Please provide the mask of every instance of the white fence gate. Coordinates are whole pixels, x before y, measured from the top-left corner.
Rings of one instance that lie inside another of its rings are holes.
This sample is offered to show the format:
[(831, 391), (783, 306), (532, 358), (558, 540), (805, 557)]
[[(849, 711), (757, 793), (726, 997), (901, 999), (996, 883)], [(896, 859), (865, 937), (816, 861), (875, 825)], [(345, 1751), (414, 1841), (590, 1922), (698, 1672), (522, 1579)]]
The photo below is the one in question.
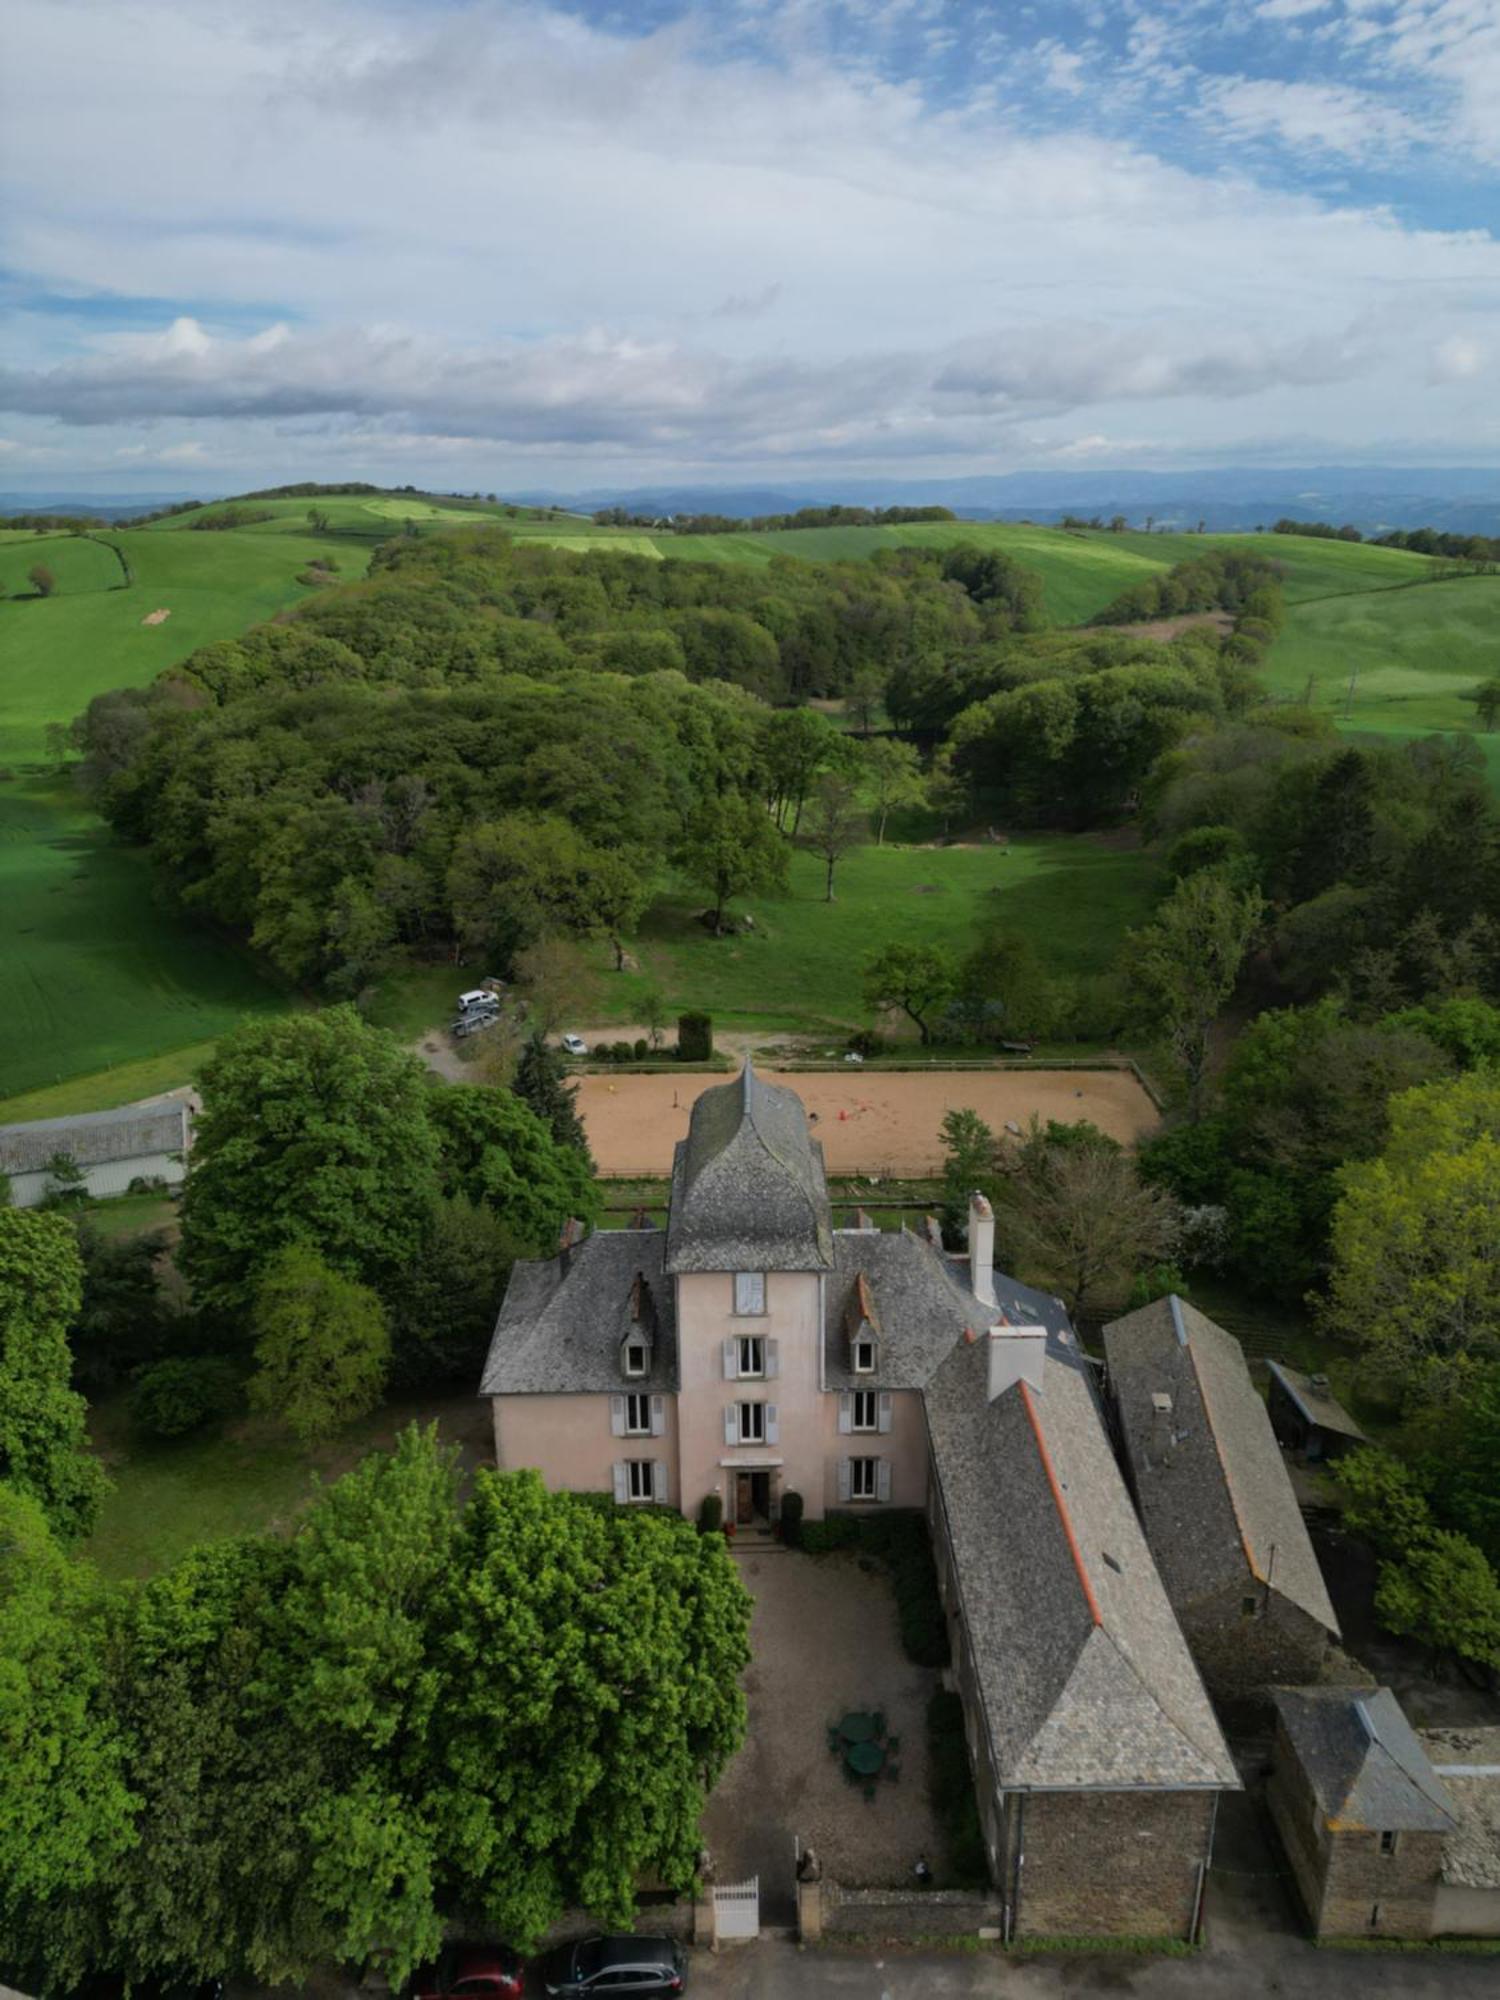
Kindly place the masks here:
[(739, 1939), (753, 1939), (759, 1936), (759, 1876), (735, 1884), (717, 1885), (713, 1889), (716, 1940)]

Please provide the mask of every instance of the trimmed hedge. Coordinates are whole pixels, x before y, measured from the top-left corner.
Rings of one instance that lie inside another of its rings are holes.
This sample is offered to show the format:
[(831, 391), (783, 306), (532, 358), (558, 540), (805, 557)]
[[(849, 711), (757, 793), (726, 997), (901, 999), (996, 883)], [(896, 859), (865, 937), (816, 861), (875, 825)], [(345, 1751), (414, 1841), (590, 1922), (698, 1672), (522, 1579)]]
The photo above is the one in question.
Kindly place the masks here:
[(927, 1717), (930, 1798), (944, 1842), (949, 1874), (962, 1883), (985, 1883), (989, 1880), (986, 1847), (976, 1802), (965, 1736), (963, 1708), (959, 1695), (940, 1689), (928, 1700)]
[(713, 1052), (712, 1019), (708, 1014), (701, 1012), (686, 1012), (679, 1016), (677, 1054), (679, 1060), (687, 1062), (700, 1062), (709, 1060)]

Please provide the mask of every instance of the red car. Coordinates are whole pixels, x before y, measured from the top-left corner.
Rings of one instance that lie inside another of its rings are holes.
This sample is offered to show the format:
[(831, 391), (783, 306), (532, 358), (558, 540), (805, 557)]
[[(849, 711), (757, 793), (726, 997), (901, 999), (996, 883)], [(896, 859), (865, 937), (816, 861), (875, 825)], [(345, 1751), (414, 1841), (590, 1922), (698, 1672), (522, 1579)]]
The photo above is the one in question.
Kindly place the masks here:
[(405, 2000), (523, 2000), (524, 1964), (519, 1955), (505, 1945), (453, 1945), (445, 1948), (434, 1965), (418, 1970), (404, 1990)]

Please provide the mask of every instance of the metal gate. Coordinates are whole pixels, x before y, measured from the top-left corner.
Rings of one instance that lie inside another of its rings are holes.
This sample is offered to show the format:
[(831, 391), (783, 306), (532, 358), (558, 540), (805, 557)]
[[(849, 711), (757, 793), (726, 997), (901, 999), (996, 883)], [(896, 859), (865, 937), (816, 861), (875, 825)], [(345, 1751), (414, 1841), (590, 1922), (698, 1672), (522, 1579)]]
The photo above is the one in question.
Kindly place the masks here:
[(758, 1875), (736, 1884), (716, 1885), (713, 1890), (716, 1940), (737, 1939), (753, 1939), (759, 1936), (759, 1880)]

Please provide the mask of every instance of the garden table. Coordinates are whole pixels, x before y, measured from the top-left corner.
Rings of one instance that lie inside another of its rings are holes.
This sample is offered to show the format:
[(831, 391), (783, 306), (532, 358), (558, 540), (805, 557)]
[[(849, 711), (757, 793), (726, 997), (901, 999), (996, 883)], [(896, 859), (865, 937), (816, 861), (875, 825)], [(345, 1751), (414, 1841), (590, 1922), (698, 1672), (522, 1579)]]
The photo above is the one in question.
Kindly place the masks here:
[(865, 1739), (847, 1745), (844, 1754), (845, 1760), (852, 1771), (865, 1778), (872, 1778), (879, 1773), (885, 1761), (885, 1752), (881, 1745), (872, 1739)]
[(838, 1734), (844, 1743), (851, 1745), (870, 1742), (876, 1737), (875, 1716), (868, 1712), (851, 1712), (845, 1714), (838, 1725)]

